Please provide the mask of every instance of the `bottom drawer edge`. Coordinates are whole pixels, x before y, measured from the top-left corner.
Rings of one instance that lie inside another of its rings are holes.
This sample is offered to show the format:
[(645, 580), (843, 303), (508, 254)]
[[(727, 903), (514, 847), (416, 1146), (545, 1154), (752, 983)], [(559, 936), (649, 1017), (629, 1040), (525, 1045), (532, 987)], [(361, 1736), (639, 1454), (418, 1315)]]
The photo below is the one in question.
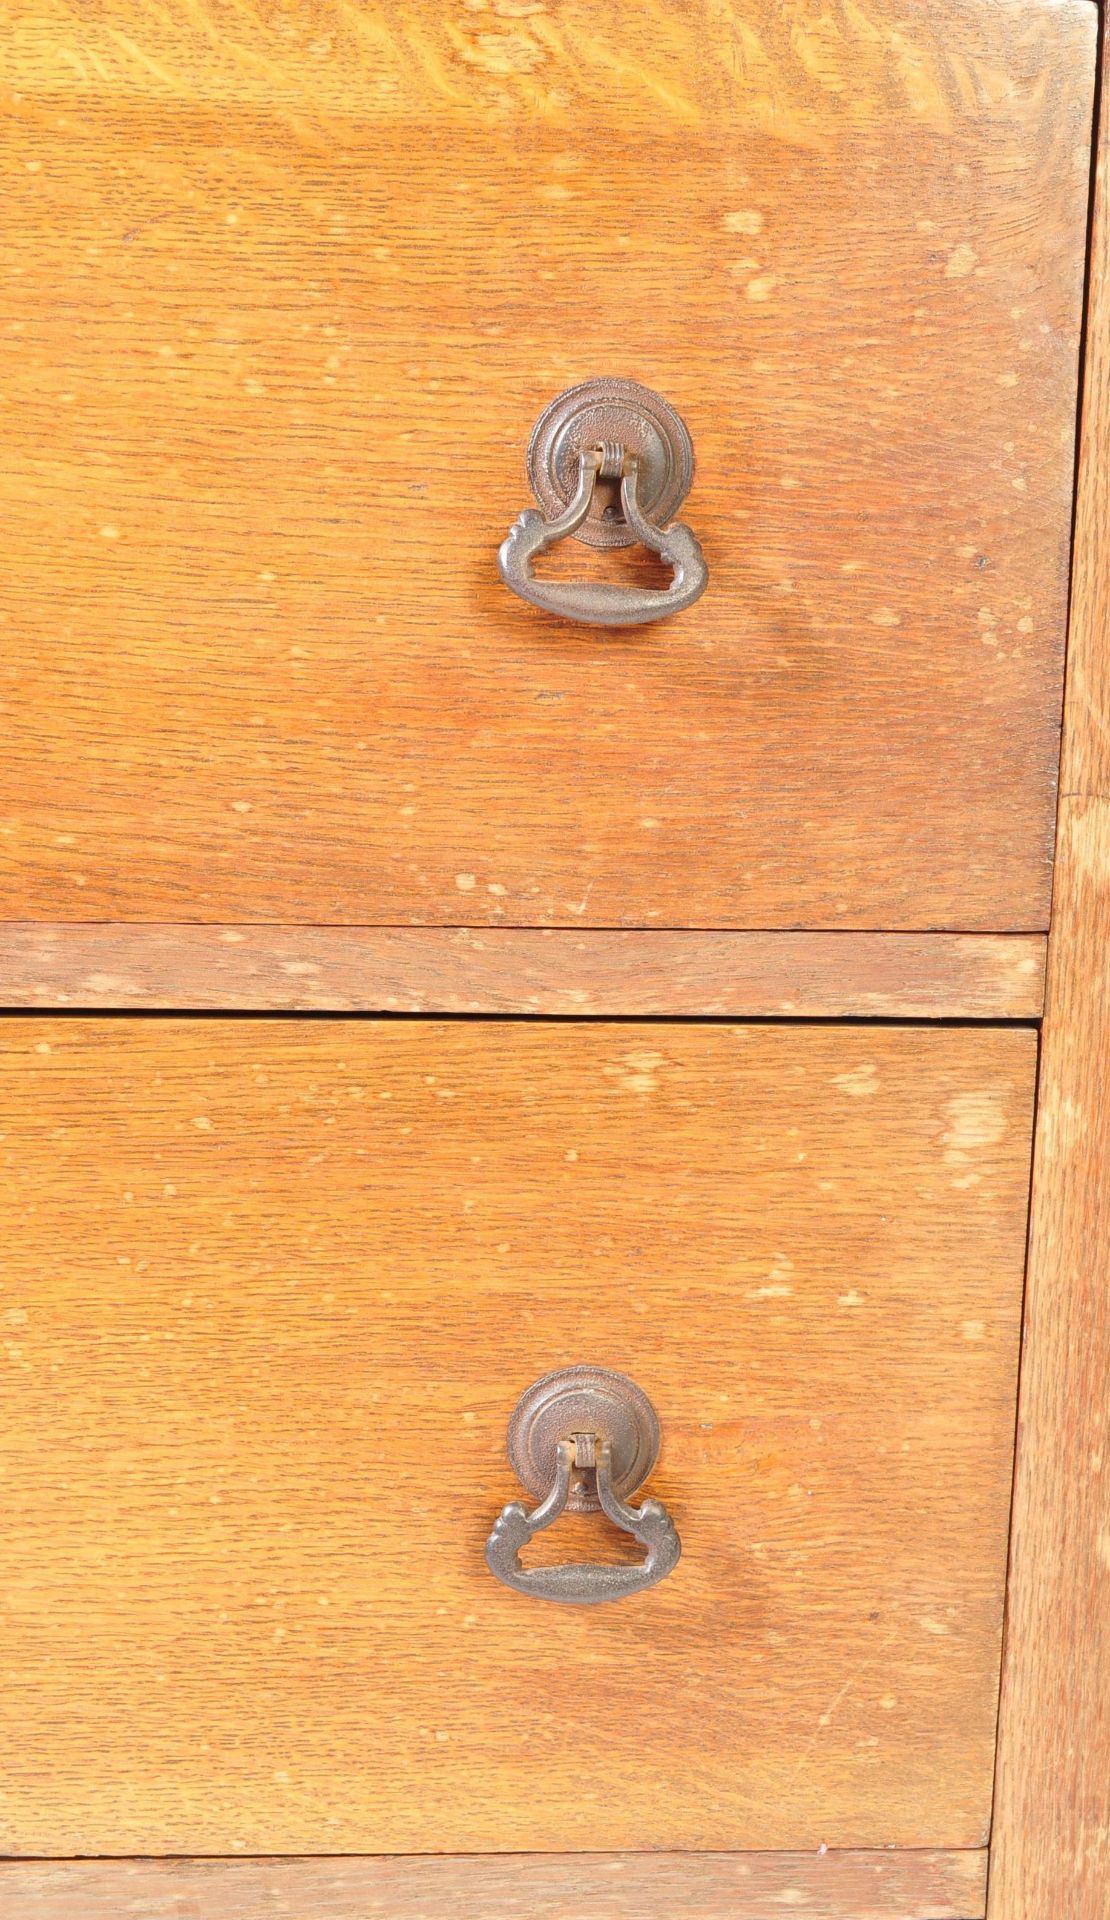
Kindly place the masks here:
[(172, 1915), (197, 1920), (269, 1920), (277, 1913), (311, 1915), (313, 1920), (758, 1920), (766, 1920), (768, 1906), (801, 1912), (810, 1920), (981, 1920), (985, 1913), (986, 1850), (846, 1851), (622, 1854), (616, 1853), (153, 1860), (0, 1862), (0, 1909), (8, 1920), (115, 1920), (166, 1920)]

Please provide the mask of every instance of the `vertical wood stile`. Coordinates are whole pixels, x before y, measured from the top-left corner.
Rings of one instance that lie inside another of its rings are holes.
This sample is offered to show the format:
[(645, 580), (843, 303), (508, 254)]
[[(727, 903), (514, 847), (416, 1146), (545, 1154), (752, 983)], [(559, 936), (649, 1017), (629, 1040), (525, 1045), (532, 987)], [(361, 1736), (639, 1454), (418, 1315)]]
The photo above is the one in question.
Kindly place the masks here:
[(1084, 410), (1055, 887), (1037, 1136), (1013, 1534), (1013, 1552), (989, 1903), (990, 1920), (1102, 1920), (1110, 1891), (1110, 1135), (1110, 204), (1110, 132), (1104, 51), (1104, 89), (1098, 145)]

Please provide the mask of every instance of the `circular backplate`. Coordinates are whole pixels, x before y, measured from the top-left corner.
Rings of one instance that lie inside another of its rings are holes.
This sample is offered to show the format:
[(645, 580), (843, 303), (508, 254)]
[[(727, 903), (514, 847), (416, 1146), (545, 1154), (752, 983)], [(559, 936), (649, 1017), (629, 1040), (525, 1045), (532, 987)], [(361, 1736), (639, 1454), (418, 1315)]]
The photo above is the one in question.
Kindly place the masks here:
[[(667, 525), (688, 493), (693, 477), (693, 451), (689, 434), (679, 415), (663, 398), (639, 383), (621, 378), (592, 379), (564, 392), (545, 409), (532, 434), (527, 459), (529, 476), (536, 498), (550, 519), (562, 512), (576, 491), (579, 455), (605, 442), (617, 442), (638, 458), (638, 497), (641, 508), (656, 524)], [(589, 514), (574, 537), (598, 548), (617, 548), (637, 543), (620, 510), (619, 482), (598, 479)]]
[[(648, 1478), (657, 1457), (660, 1437), (657, 1417), (647, 1396), (626, 1376), (600, 1367), (577, 1366), (550, 1372), (534, 1383), (520, 1399), (509, 1424), (507, 1445), (510, 1462), (524, 1487), (538, 1500), (550, 1491), (556, 1476), (556, 1445), (578, 1433), (591, 1432), (610, 1441), (612, 1485), (619, 1496), (626, 1499)], [(567, 1503), (568, 1510), (597, 1511), (597, 1498), (579, 1489), (580, 1474), (572, 1474), (572, 1491)]]

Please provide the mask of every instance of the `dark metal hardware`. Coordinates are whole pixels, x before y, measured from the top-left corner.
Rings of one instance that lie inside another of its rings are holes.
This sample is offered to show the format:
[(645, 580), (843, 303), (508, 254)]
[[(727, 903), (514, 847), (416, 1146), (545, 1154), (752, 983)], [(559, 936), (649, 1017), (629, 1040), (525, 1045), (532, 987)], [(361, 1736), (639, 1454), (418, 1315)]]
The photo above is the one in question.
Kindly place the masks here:
[[(501, 1583), (534, 1597), (574, 1604), (595, 1604), (631, 1595), (653, 1585), (674, 1569), (682, 1547), (666, 1507), (649, 1497), (637, 1509), (622, 1496), (634, 1492), (651, 1471), (659, 1446), (658, 1421), (647, 1397), (626, 1377), (602, 1368), (575, 1367), (548, 1374), (526, 1391), (514, 1413), (508, 1435), (509, 1457), (523, 1484), (542, 1499), (530, 1513), (520, 1501), (504, 1506), (485, 1546), (487, 1566)], [(565, 1510), (600, 1511), (648, 1549), (645, 1561), (632, 1567), (588, 1563), (524, 1569), (519, 1551), (533, 1537), (554, 1523)]]
[[(567, 391), (546, 409), (532, 434), (527, 469), (543, 513), (529, 507), (518, 518), (499, 551), (499, 569), (506, 584), (524, 600), (579, 623), (609, 626), (639, 625), (658, 620), (691, 605), (706, 588), (708, 573), (701, 547), (689, 527), (670, 518), (685, 497), (693, 476), (692, 446), (685, 424), (665, 400), (637, 383), (624, 380), (594, 380)], [(675, 569), (670, 587), (660, 590), (596, 582), (565, 582), (536, 580), (531, 564), (538, 555), (565, 538), (572, 536), (596, 547), (613, 548), (642, 542)]]

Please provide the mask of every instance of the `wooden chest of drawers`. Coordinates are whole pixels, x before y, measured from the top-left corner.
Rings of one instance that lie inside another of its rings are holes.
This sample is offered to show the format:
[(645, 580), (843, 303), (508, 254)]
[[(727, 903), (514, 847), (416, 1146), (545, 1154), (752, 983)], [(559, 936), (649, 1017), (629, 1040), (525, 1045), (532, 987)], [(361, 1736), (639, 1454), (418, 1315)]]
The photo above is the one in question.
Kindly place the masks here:
[(0, 1149), (5, 1175), (0, 1910), (21, 1920), (247, 1916), (750, 1920), (786, 1909), (835, 1920), (1102, 1919), (1110, 1879), (1108, 1569), (1110, 802), (1104, 440), (1110, 433), (1098, 20), (1093, 0), (694, 0), (643, 9), (540, 0), (81, 9), (17, 6), (0, 59), (11, 214), (1, 329), (6, 359), (0, 757)]

